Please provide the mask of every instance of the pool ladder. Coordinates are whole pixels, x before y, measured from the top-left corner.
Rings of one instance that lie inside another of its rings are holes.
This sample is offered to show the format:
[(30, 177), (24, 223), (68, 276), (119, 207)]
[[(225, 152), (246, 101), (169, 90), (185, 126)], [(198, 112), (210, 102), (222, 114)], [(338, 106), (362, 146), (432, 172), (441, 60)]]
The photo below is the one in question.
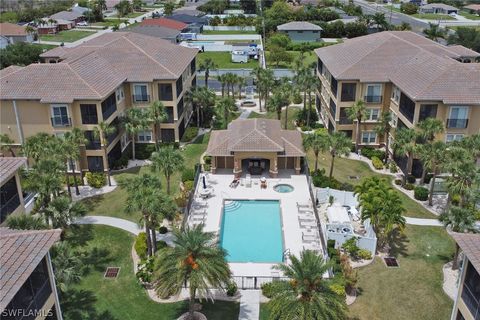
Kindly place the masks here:
[(288, 258), (291, 253), (290, 249), (288, 247), (285, 251), (284, 249), (283, 256), (283, 261), (285, 262)]

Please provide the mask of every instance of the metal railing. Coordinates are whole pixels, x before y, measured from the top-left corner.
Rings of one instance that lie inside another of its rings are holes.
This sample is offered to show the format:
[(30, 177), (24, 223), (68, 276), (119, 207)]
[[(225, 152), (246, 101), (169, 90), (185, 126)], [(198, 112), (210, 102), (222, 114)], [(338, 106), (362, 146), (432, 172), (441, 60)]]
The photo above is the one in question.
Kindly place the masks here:
[(374, 95), (368, 95), (364, 96), (364, 101), (368, 103), (381, 103), (382, 101), (382, 96)]
[(133, 101), (136, 102), (149, 102), (150, 100), (150, 95), (133, 95)]
[(232, 278), (233, 282), (237, 285), (238, 289), (247, 290), (256, 290), (260, 289), (263, 284), (276, 281), (287, 281), (291, 279), (287, 277), (265, 276), (233, 276)]
[(53, 116), (55, 117), (51, 117), (51, 122), (53, 127), (65, 127), (70, 126), (72, 125), (71, 120), (71, 118), (64, 116)]
[(195, 193), (200, 177), (200, 173), (202, 172), (201, 167), (201, 165), (197, 163), (196, 165), (195, 172), (194, 181), (192, 189), (189, 195), (187, 203), (185, 208), (184, 209), (184, 217), (182, 223), (182, 229), (186, 226), (189, 216), (191, 208), (192, 205), (195, 197)]
[(339, 124), (353, 124), (353, 120), (349, 119), (351, 118), (345, 117), (340, 117), (339, 122)]

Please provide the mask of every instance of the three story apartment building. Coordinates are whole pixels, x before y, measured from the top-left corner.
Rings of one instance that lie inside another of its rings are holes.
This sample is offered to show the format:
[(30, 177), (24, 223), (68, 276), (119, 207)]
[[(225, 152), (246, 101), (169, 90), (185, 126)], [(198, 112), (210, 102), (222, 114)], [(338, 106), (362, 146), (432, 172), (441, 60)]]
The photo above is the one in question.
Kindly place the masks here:
[(342, 131), (355, 141), (355, 123), (347, 117), (347, 111), (355, 102), (363, 100), (367, 108), (367, 115), (361, 126), (361, 146), (383, 146), (387, 140), (394, 141), (395, 129), (389, 137), (378, 136), (374, 129), (382, 112), (387, 111), (392, 112), (392, 128), (412, 128), (428, 117), (440, 118), (445, 124), (445, 132), (435, 137), (447, 142), (460, 139), (466, 135), (480, 132), (480, 54), (462, 46), (444, 46), (414, 33), (406, 31), (389, 31), (347, 40), (343, 43), (314, 50), (318, 57), (317, 74), (321, 82), (317, 92), (316, 105), (322, 119), (329, 131)]
[[(191, 105), (185, 102), (184, 95), (196, 82), (196, 55), (198, 50), (175, 45), (168, 41), (136, 33), (116, 32), (104, 34), (73, 48), (59, 47), (46, 52), (41, 56), (45, 63), (31, 65), (24, 67), (13, 66), (0, 71), (0, 132), (8, 134), (20, 146), (28, 137), (40, 132), (61, 135), (76, 126), (84, 130), (88, 143), (81, 151), (81, 158), (77, 166), (83, 171), (103, 171), (108, 161), (110, 165), (119, 158), (130, 142), (130, 137), (120, 128), (120, 120), (126, 109), (133, 107), (146, 107), (154, 101), (161, 101), (166, 107), (167, 118), (157, 131), (159, 140), (163, 142), (174, 142), (180, 140), (193, 114)], [(107, 158), (104, 157), (100, 141), (94, 134), (94, 129), (102, 120), (118, 129), (108, 137)], [(145, 143), (154, 141), (152, 130), (146, 130), (138, 134), (136, 142)]]

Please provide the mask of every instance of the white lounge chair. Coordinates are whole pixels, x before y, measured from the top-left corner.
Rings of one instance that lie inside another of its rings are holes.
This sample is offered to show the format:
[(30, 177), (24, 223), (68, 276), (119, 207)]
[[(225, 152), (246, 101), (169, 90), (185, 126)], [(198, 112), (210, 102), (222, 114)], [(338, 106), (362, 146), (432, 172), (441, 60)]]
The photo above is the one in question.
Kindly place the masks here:
[(312, 206), (312, 204), (308, 202), (305, 203), (297, 202), (297, 207), (300, 208), (304, 208), (313, 209)]
[(252, 182), (251, 175), (249, 174), (247, 174), (245, 180), (245, 185), (246, 187), (250, 187), (252, 186)]

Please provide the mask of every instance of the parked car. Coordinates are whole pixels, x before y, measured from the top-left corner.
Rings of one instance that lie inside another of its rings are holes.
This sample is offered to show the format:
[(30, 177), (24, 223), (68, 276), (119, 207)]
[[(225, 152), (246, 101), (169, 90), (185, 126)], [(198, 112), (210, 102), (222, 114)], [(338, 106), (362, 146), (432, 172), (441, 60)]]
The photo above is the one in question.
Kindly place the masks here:
[(88, 23), (85, 21), (81, 21), (75, 24), (78, 26), (88, 26)]

